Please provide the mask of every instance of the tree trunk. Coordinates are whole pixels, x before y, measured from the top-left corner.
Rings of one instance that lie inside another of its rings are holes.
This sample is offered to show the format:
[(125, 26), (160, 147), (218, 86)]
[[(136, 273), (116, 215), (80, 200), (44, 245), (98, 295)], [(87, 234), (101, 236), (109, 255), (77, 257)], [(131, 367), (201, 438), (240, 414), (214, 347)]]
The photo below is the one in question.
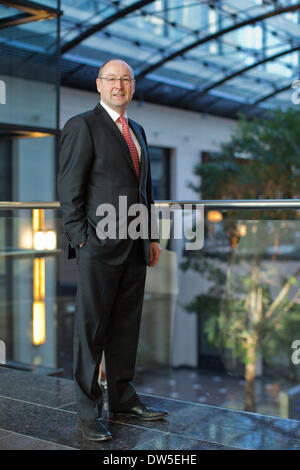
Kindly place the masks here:
[(262, 312), (263, 308), (262, 303), (262, 288), (260, 284), (260, 279), (259, 258), (256, 252), (254, 259), (254, 264), (252, 274), (252, 284), (249, 295), (249, 319), (247, 347), (247, 359), (245, 365), (245, 411), (256, 411), (255, 390), (256, 367), (257, 355), (257, 347), (259, 338), (257, 329), (262, 317)]
[(248, 361), (245, 365), (245, 403), (244, 410), (253, 412), (256, 411), (255, 388), (256, 366), (256, 353), (254, 348), (250, 348), (252, 349), (251, 354), (249, 350)]

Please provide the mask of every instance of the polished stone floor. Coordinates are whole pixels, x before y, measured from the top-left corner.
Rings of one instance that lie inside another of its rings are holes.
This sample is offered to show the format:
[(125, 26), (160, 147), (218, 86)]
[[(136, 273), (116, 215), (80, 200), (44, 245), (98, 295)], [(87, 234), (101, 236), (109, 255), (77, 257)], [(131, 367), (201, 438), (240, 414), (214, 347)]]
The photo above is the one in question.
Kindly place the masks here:
[[(223, 371), (207, 369), (180, 367), (182, 368), (165, 368), (151, 369), (137, 368), (135, 379), (135, 385), (138, 392), (144, 394), (154, 395), (167, 398), (173, 398), (181, 400), (237, 410), (243, 410), (245, 405), (245, 382), (242, 376), (233, 376)], [(283, 400), (282, 394), (286, 395), (299, 382), (292, 382), (285, 379), (278, 374), (275, 378), (267, 377), (260, 377), (255, 380), (255, 395), (256, 409), (257, 413), (280, 417), (286, 417), (300, 419), (300, 413), (298, 412), (297, 416), (288, 416), (287, 410), (282, 406)]]
[(97, 443), (84, 440), (77, 430), (75, 398), (72, 380), (47, 376), (0, 367), (0, 450), (114, 450), (235, 450), (239, 449), (300, 450), (300, 421), (230, 410), (219, 407), (144, 394), (140, 395), (145, 404), (168, 409), (170, 414), (166, 419), (153, 422), (140, 422), (136, 420), (124, 421), (108, 421), (105, 409), (104, 416), (113, 436), (113, 440)]

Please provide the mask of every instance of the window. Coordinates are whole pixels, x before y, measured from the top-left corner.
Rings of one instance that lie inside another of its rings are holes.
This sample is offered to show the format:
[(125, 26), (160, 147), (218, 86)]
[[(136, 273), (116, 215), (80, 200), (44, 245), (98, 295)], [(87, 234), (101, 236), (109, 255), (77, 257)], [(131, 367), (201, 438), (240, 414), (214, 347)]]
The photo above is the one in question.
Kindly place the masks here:
[(170, 200), (170, 149), (165, 148), (153, 147), (149, 147), (150, 158), (151, 162), (151, 169), (153, 192), (154, 200)]

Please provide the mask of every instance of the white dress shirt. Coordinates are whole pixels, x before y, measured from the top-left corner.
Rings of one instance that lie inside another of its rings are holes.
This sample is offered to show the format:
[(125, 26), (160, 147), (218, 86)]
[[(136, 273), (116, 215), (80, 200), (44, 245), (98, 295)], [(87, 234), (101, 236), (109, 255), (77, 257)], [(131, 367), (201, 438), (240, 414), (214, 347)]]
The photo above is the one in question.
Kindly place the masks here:
[[(100, 99), (100, 103), (110, 116), (121, 132), (122, 134), (122, 126), (120, 121), (118, 121), (120, 114), (114, 110), (112, 109), (101, 100)], [(139, 143), (134, 133), (130, 127), (129, 125), (130, 134), (138, 151), (139, 159), (141, 155), (141, 148)], [(124, 117), (127, 119), (127, 112), (126, 110)]]

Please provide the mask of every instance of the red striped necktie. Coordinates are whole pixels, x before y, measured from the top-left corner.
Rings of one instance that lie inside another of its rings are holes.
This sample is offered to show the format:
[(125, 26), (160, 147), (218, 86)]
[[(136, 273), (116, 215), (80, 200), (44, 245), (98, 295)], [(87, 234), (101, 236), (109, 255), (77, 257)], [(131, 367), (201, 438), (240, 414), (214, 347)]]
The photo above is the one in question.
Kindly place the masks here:
[(133, 163), (136, 173), (138, 180), (140, 175), (139, 155), (137, 149), (131, 136), (127, 120), (124, 116), (120, 116), (119, 119), (122, 125), (122, 133), (127, 144), (129, 148)]

